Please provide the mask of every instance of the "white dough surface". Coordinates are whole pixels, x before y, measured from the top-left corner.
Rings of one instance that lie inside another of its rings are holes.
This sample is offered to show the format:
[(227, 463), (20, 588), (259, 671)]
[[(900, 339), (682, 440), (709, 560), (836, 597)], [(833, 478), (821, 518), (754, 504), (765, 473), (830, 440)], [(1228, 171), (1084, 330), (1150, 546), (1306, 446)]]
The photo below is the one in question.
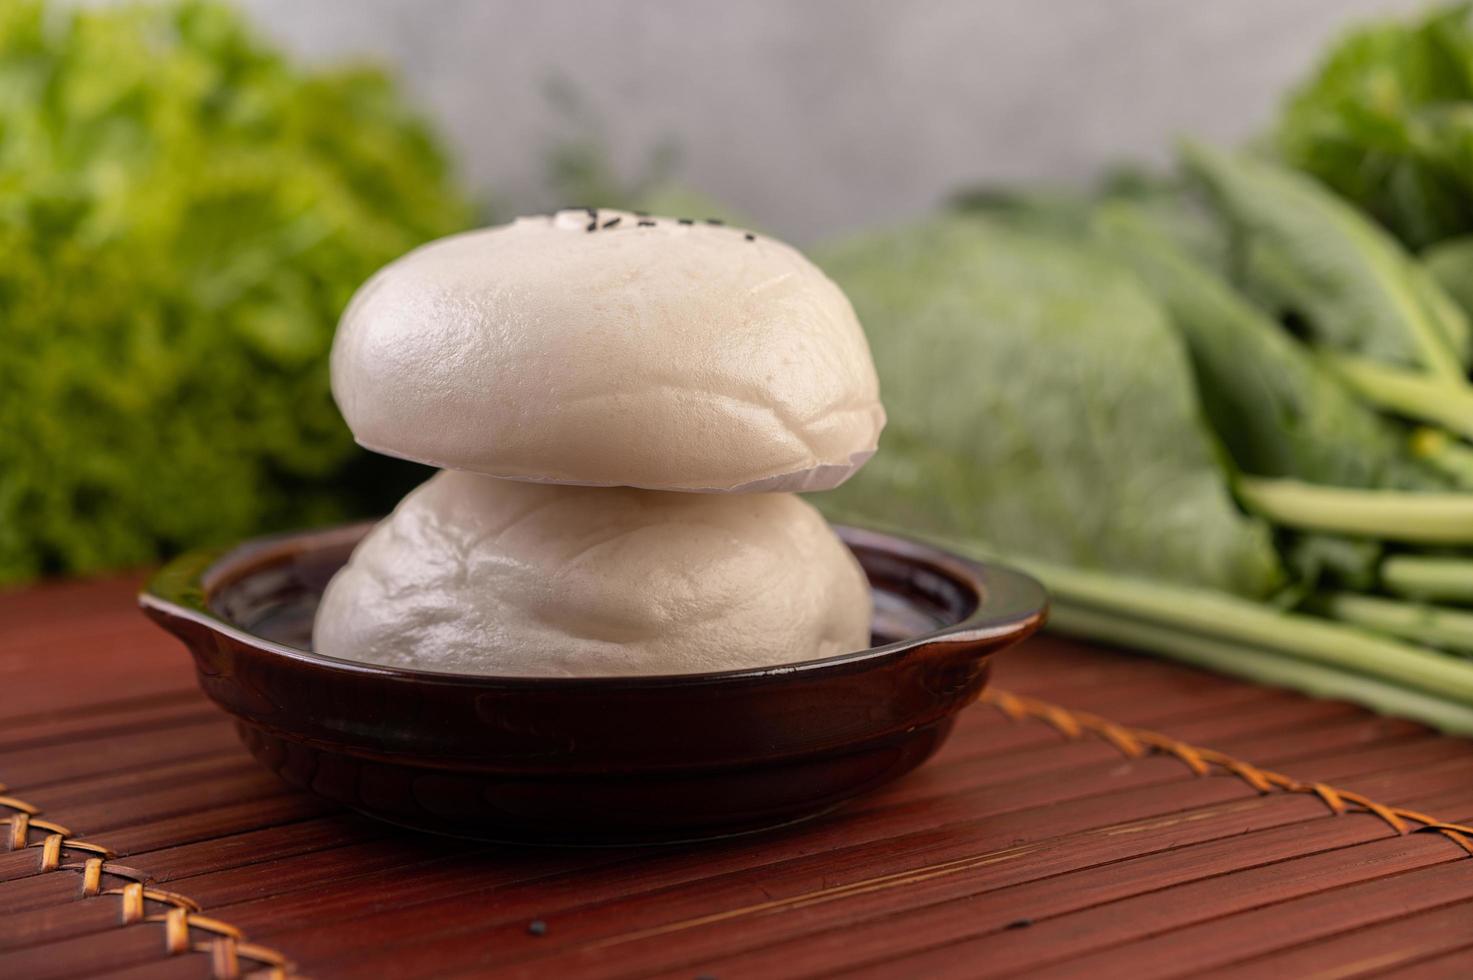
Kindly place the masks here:
[(817, 659), (868, 647), (872, 598), (856, 560), (814, 508), (791, 493), (697, 494), (525, 483), (445, 470), (415, 490), (359, 544), (347, 565), (330, 581), (315, 617), (314, 650), (341, 659), (438, 671), (521, 676), (676, 674), (751, 668)]

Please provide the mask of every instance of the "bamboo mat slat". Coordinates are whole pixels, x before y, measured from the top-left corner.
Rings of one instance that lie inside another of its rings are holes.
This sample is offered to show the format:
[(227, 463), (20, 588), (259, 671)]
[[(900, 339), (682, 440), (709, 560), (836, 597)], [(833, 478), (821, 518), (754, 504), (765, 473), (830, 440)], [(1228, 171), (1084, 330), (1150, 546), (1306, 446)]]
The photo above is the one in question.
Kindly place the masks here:
[(1002, 659), (988, 701), (965, 711), (949, 744), (919, 772), (820, 820), (772, 833), (702, 845), (605, 849), (514, 849), (392, 829), (287, 789), (249, 760), (228, 722), (198, 695), (185, 652), (132, 609), (137, 578), (62, 585), (0, 595), (0, 927), (0, 975), (8, 978), (401, 977), (993, 977), (1410, 977), (1416, 980), (1473, 976), (1473, 840), (1455, 828), (1473, 821), (1473, 744), (1340, 703), (1312, 700), (1126, 653), (1040, 636)]

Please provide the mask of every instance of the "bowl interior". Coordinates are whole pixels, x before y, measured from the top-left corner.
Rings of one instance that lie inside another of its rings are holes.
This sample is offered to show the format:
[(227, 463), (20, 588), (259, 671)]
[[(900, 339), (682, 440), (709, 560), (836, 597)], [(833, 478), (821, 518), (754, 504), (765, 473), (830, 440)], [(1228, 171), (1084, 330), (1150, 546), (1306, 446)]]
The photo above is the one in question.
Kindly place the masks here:
[[(361, 524), (319, 532), (290, 535), (251, 543), (224, 554), (208, 566), (201, 575), (202, 594), (193, 605), (213, 618), (253, 636), (302, 651), (312, 651), (312, 621), (324, 588), (372, 524)], [(1009, 611), (997, 608), (984, 581), (987, 571), (922, 545), (860, 529), (840, 527), (836, 531), (855, 554), (870, 581), (873, 599), (872, 649), (936, 633), (981, 617), (994, 618)]]

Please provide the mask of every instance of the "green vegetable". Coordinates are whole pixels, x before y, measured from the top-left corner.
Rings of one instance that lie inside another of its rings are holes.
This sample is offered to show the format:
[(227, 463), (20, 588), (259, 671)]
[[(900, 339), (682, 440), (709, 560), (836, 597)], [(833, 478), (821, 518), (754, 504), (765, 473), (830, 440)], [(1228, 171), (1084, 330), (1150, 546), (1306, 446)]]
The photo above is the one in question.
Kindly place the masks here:
[(1255, 475), (1293, 477), (1312, 482), (1364, 488), (1446, 489), (1448, 480), (1411, 457), (1405, 432), (1361, 403), (1285, 330), (1159, 232), (1155, 220), (1130, 205), (1114, 204), (1100, 207), (1093, 224), (1108, 250), (1135, 271), (1168, 312), (1190, 353), (1203, 405), (1214, 428), (1241, 470)]
[(978, 216), (994, 222), (1034, 231), (1053, 231), (1072, 232), (1081, 226), (1096, 203), (1095, 195), (1085, 190), (1042, 187), (978, 186), (953, 195), (950, 208), (961, 214)]
[[(1046, 583), (1052, 596), (1049, 628), (1137, 648), (1213, 669), (1322, 696), (1350, 699), (1386, 712), (1420, 719), (1449, 731), (1473, 734), (1473, 663), (1321, 618), (1292, 612), (1218, 591), (1065, 566), (1014, 555), (1002, 555), (979, 542), (923, 533), (919, 536), (982, 560), (1001, 560), (1016, 564)], [(873, 526), (899, 530), (881, 520), (870, 519)]]
[[(891, 420), (876, 458), (846, 485), (817, 499), (831, 517), (913, 533), (973, 555), (1010, 561), (1038, 575), (1056, 597), (1059, 627), (1310, 692), (1342, 697), (1473, 733), (1473, 663), (1395, 636), (1458, 646), (1464, 624), (1449, 610), (1434, 610), (1431, 626), (1392, 601), (1316, 590), (1392, 586), (1402, 555), (1382, 560), (1383, 542), (1473, 544), (1473, 495), (1451, 492), (1461, 460), (1440, 430), (1415, 438), (1359, 401), (1326, 366), (1132, 206), (1110, 203), (1098, 209), (1092, 233), (1064, 237), (1056, 221), (970, 215), (861, 239), (819, 257), (850, 295), (871, 339)], [(1210, 422), (1241, 464), (1231, 466), (1192, 407), (1200, 392)], [(1234, 512), (1223, 491), (1230, 484), (1258, 522)], [(1265, 531), (1269, 520), (1295, 578), (1289, 579)], [(1297, 478), (1243, 474), (1239, 469), (1294, 474)], [(1288, 608), (1306, 599), (1311, 615)], [(1383, 630), (1361, 626), (1379, 615)]]
[(1415, 430), (1409, 442), (1410, 450), (1414, 456), (1445, 475), (1458, 487), (1464, 489), (1473, 489), (1473, 447), (1458, 441), (1442, 430), (1423, 427)]
[(1473, 30), (1467, 3), (1430, 11), (1420, 23), (1381, 21), (1355, 29), (1334, 47), (1313, 77), (1286, 101), (1277, 129), (1277, 145), (1287, 161), (1313, 175), (1368, 212), (1415, 249), (1473, 230)]
[(1380, 569), (1381, 580), (1388, 591), (1409, 598), (1426, 601), (1438, 601), (1473, 604), (1473, 558), (1409, 554), (1387, 557)]
[(1275, 523), (1292, 528), (1424, 544), (1473, 544), (1473, 494), (1362, 490), (1320, 486), (1287, 479), (1240, 477), (1237, 483), (1238, 496), (1251, 509)]
[(1255, 294), (1266, 297), (1288, 313), (1299, 316), (1316, 339), (1327, 346), (1395, 364), (1418, 367), (1437, 377), (1463, 381), (1470, 336), (1467, 320), (1444, 298), (1430, 278), (1388, 235), (1310, 179), (1263, 161), (1189, 145), (1183, 152), (1183, 165), (1205, 185), (1238, 237), (1241, 272)]
[(1318, 597), (1313, 607), (1330, 617), (1382, 633), (1460, 653), (1473, 653), (1473, 613), (1421, 603), (1413, 603), (1375, 596), (1337, 592)]
[(1352, 671), (1296, 659), (1254, 644), (1235, 643), (1134, 618), (1056, 601), (1050, 613), (1050, 627), (1062, 632), (1154, 653), (1217, 672), (1245, 677), (1256, 682), (1295, 689), (1315, 696), (1354, 701), (1382, 712), (1418, 720), (1449, 732), (1473, 735), (1473, 706)]
[(1371, 404), (1411, 419), (1434, 423), (1465, 437), (1473, 437), (1473, 387), (1431, 378), (1421, 372), (1388, 366), (1366, 358), (1332, 355), (1325, 358), (1326, 364)]
[(84, 572), (151, 561), (163, 550), (239, 537), (265, 528), (323, 521), (381, 502), (405, 484), (405, 471), (363, 462), (329, 398), (325, 357), (337, 315), (354, 288), (379, 266), (426, 239), (466, 226), (471, 213), (450, 187), (443, 158), (429, 133), (381, 74), (365, 69), (305, 73), (262, 44), (225, 7), (197, 1), (165, 6), (48, 7), (33, 0), (0, 3), (0, 394), (0, 582), (51, 572)]
[(1305, 592), (1328, 584), (1364, 591), (1374, 589), (1378, 584), (1384, 549), (1381, 542), (1371, 539), (1319, 533), (1283, 534), (1281, 547), (1286, 564), (1294, 574), (1299, 589), (1286, 591), (1285, 597), (1291, 600), (1302, 599)]
[(961, 214), (976, 215), (1029, 230), (1074, 236), (1088, 227), (1101, 207), (1125, 209), (1150, 223), (1154, 230), (1197, 262), (1220, 275), (1230, 271), (1231, 243), (1221, 224), (1193, 199), (1185, 181), (1173, 176), (1161, 176), (1128, 169), (1116, 169), (1090, 191), (995, 187), (974, 188), (953, 197), (951, 207)]
[[(1473, 350), (1473, 235), (1416, 259), (1382, 228), (1311, 176), (1263, 159), (1187, 147), (1183, 167), (1217, 219), (1204, 222), (1173, 177), (1137, 179), (1089, 192), (984, 189), (952, 202), (963, 218), (869, 238), (830, 253), (826, 266), (851, 295), (872, 339), (892, 422), (874, 462), (819, 505), (835, 516), (908, 531), (975, 555), (1013, 562), (1038, 575), (1054, 593), (1054, 627), (1314, 693), (1347, 698), (1473, 735), (1473, 661), (1446, 652), (1473, 653), (1473, 612), (1425, 602), (1473, 603), (1473, 444), (1473, 390), (1466, 373)], [(1347, 156), (1316, 156), (1331, 184), (1353, 175), (1358, 200), (1385, 195), (1392, 215), (1412, 207), (1473, 233), (1473, 34), (1465, 9), (1418, 29), (1420, 50), (1405, 63), (1375, 64), (1404, 52), (1376, 41), (1324, 76), (1328, 87), (1304, 99), (1286, 133), (1321, 151), (1343, 135)], [(1395, 172), (1380, 171), (1352, 144), (1366, 133), (1334, 133), (1336, 122), (1376, 126), (1378, 116), (1409, 123), (1382, 147)], [(1398, 88), (1456, 92), (1444, 106), (1396, 104)], [(1224, 505), (1227, 486), (1248, 516)], [(1446, 172), (1429, 181), (1431, 153)], [(1325, 95), (1343, 82), (1330, 116)]]
[(819, 259), (850, 296), (870, 337), (890, 419), (876, 457), (849, 483), (816, 501), (833, 512), (986, 544), (991, 550), (1064, 564), (1152, 576), (1254, 596), (1270, 595), (1284, 578), (1265, 525), (1240, 514), (1230, 497), (1220, 451), (1199, 416), (1187, 357), (1160, 309), (1127, 273), (1081, 247), (979, 218), (953, 218), (889, 234), (865, 237)]
[(1473, 705), (1473, 664), (1315, 617), (1289, 612), (1213, 591), (1151, 581), (1137, 581), (1024, 561), (1024, 567), (1033, 571), (1070, 604), (1150, 621), (1202, 636), (1274, 650), (1293, 657), (1378, 678)]
[(1467, 315), (1473, 315), (1473, 236), (1467, 236), (1445, 242), (1423, 253), (1421, 257), (1423, 266), (1448, 296), (1452, 298)]

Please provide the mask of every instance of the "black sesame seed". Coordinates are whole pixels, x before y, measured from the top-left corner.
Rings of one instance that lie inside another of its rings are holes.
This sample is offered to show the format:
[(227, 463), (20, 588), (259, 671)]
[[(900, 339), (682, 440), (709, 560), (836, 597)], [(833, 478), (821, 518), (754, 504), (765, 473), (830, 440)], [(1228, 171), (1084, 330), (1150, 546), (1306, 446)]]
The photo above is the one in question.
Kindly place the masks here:
[(1033, 920), (1030, 918), (1021, 918), (1008, 923), (1005, 928), (1010, 930), (1026, 928), (1033, 926)]
[(590, 221), (585, 230), (588, 232), (593, 232), (597, 230), (598, 226), (598, 223), (595, 219), (594, 221)]
[(677, 220), (679, 224), (684, 225), (694, 225), (694, 220), (687, 218), (679, 218)]
[(621, 217), (617, 216), (604, 222), (602, 226), (604, 228), (610, 228), (619, 224), (621, 220)]
[(756, 241), (756, 236), (752, 233), (749, 232), (744, 235), (745, 240), (751, 242)]
[(546, 923), (541, 920), (535, 920), (528, 924), (527, 931), (529, 935), (536, 936), (542, 936), (546, 934), (548, 928)]
[(646, 220), (640, 220), (637, 224), (638, 227), (654, 227), (657, 223), (653, 220), (644, 219)]
[(712, 218), (704, 219), (706, 224), (711, 225), (719, 226), (724, 225), (724, 221), (720, 219)]

